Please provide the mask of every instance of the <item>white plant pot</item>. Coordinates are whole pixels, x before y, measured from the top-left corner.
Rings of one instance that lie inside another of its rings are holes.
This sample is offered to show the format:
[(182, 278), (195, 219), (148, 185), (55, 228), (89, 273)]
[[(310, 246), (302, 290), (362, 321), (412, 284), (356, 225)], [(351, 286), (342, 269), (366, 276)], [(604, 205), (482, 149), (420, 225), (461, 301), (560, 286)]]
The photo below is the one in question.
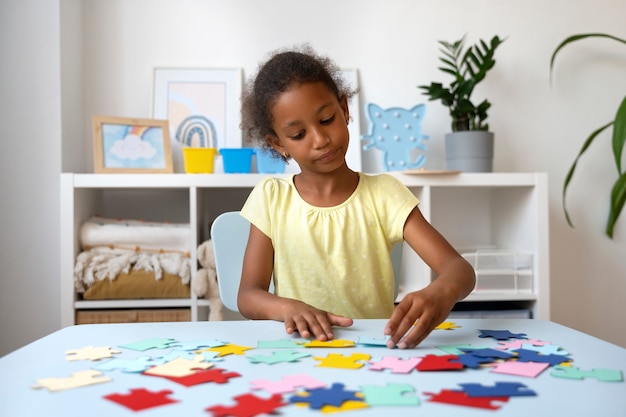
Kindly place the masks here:
[(485, 131), (460, 131), (445, 134), (446, 165), (448, 170), (467, 172), (493, 172), (492, 166), (494, 147), (494, 133)]

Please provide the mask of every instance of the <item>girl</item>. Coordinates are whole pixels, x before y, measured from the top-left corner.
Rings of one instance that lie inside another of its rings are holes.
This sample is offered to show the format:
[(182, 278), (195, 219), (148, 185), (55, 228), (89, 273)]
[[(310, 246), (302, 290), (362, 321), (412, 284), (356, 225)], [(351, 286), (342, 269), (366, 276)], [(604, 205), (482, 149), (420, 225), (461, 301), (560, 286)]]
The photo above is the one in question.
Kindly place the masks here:
[[(339, 75), (339, 69), (329, 58), (318, 56), (308, 45), (298, 49), (274, 53), (247, 86), (242, 101), (242, 128), (248, 139), (287, 160), (293, 158), (299, 165), (301, 172), (288, 178), (266, 178), (254, 188), (240, 212), (251, 224), (238, 296), (238, 307), (244, 316), (251, 319), (272, 319), (284, 322), (287, 333), (299, 332), (302, 337), (328, 340), (333, 338), (332, 326), (351, 326), (353, 318), (390, 318), (383, 333), (389, 336), (388, 347), (413, 348), (447, 317), (454, 304), (468, 295), (475, 285), (474, 270), (423, 217), (418, 207), (418, 199), (402, 184), (389, 174), (367, 175), (353, 171), (347, 165), (345, 159), (349, 141), (348, 125), (349, 119), (348, 100), (357, 92), (349, 89)], [(409, 294), (394, 308), (394, 280), (390, 252), (394, 244), (404, 239), (435, 272), (438, 277), (424, 289)], [(268, 291), (273, 274), (275, 293)]]

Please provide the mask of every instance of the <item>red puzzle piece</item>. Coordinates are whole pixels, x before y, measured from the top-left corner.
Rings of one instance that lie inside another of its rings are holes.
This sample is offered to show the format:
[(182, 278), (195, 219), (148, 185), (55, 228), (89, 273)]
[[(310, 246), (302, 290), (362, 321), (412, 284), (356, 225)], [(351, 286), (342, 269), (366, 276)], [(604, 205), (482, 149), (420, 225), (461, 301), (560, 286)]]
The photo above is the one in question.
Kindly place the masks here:
[(509, 397), (470, 397), (464, 392), (445, 389), (442, 389), (440, 393), (436, 394), (432, 393), (423, 393), (432, 397), (427, 400), (430, 402), (446, 403), (447, 404), (467, 406), (471, 407), (496, 410), (500, 408), (500, 405), (493, 404), (492, 402), (507, 402)]
[(115, 402), (128, 408), (134, 411), (139, 411), (150, 408), (178, 402), (178, 400), (167, 398), (167, 395), (171, 394), (172, 390), (163, 390), (155, 392), (149, 391), (144, 388), (140, 388), (136, 389), (131, 389), (129, 394), (121, 394), (117, 393), (104, 396), (105, 399)]
[(216, 368), (205, 370), (199, 370), (192, 374), (181, 377), (177, 377), (165, 376), (165, 378), (188, 387), (204, 383), (212, 382), (220, 384), (228, 382), (230, 378), (239, 377), (242, 375), (235, 372), (226, 372), (224, 369)]
[(268, 399), (264, 399), (248, 393), (234, 397), (234, 399), (238, 404), (235, 406), (214, 406), (206, 408), (205, 410), (212, 413), (213, 417), (252, 417), (263, 414), (273, 414), (276, 409), (288, 404), (283, 401), (281, 394), (274, 394)]
[(452, 370), (462, 370), (465, 366), (459, 361), (459, 357), (456, 355), (435, 355), (429, 354), (422, 358), (422, 360), (417, 364), (416, 369), (419, 371), (429, 371)]

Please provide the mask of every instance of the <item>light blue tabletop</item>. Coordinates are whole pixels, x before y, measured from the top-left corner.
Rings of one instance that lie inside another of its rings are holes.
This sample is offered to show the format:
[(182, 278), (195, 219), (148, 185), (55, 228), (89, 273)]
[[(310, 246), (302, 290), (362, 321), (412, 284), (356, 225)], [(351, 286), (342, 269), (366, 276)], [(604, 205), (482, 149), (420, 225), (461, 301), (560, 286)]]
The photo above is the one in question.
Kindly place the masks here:
[[(232, 397), (248, 393), (267, 399), (271, 395), (263, 390), (252, 390), (250, 381), (262, 379), (276, 381), (287, 375), (305, 374), (327, 384), (342, 383), (347, 390), (360, 391), (363, 386), (384, 386), (389, 383), (408, 384), (415, 390), (408, 395), (419, 399), (419, 405), (391, 406), (373, 406), (359, 410), (345, 411), (351, 416), (499, 416), (626, 416), (626, 382), (606, 382), (591, 378), (579, 380), (554, 377), (552, 366), (534, 378), (494, 373), (489, 367), (451, 371), (413, 371), (407, 374), (395, 374), (387, 370), (371, 370), (368, 362), (358, 369), (340, 369), (321, 367), (318, 359), (332, 353), (347, 355), (354, 353), (370, 354), (372, 363), (387, 355), (405, 359), (447, 354), (439, 347), (468, 344), (478, 347), (500, 347), (494, 338), (479, 338), (479, 330), (507, 330), (562, 347), (572, 361), (571, 365), (584, 370), (601, 369), (620, 370), (623, 376), (626, 366), (626, 349), (549, 321), (514, 319), (458, 319), (453, 321), (458, 328), (448, 330), (436, 330), (416, 349), (402, 350), (360, 345), (348, 348), (295, 348), (298, 352), (311, 355), (294, 362), (273, 364), (253, 363), (250, 357), (254, 355), (267, 356), (279, 348), (257, 349), (258, 341), (301, 340), (285, 334), (283, 324), (271, 321), (239, 321), (82, 325), (65, 328), (0, 358), (0, 415), (13, 417), (44, 416), (82, 417), (113, 416), (212, 416), (205, 408), (217, 405), (231, 406), (236, 404)], [(119, 347), (127, 344), (153, 338), (174, 339), (179, 342), (216, 340), (253, 348), (240, 355), (228, 355), (213, 363), (216, 367), (242, 375), (222, 384), (212, 382), (186, 387), (165, 378), (113, 370), (101, 372), (113, 381), (51, 393), (45, 388), (34, 389), (37, 380), (53, 377), (64, 378), (75, 372), (91, 369), (111, 359), (67, 361), (66, 351), (90, 346), (106, 346), (119, 351), (114, 357), (126, 359), (163, 356), (176, 348), (154, 349), (140, 351)], [(496, 410), (491, 410), (431, 402), (429, 393), (438, 393), (442, 390), (462, 390), (460, 384), (474, 383), (492, 386), (497, 382), (517, 382), (536, 392), (536, 396), (511, 397)], [(153, 391), (170, 390), (169, 397), (178, 402), (135, 412), (102, 397), (113, 393), (126, 394), (134, 388), (143, 388)], [(385, 320), (357, 320), (351, 328), (336, 330), (336, 338), (358, 341), (362, 338), (381, 338)], [(283, 416), (320, 415), (320, 411), (289, 403), (275, 411)], [(292, 394), (284, 394), (287, 403)]]

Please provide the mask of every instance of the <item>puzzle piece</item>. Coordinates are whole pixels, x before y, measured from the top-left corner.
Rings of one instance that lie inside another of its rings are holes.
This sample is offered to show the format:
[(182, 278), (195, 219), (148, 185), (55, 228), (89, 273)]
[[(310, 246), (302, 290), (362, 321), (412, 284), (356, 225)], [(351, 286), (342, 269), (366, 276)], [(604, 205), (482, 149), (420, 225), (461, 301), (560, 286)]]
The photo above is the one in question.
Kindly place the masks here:
[(390, 338), (390, 336), (384, 336), (382, 337), (358, 337), (356, 341), (356, 344), (360, 345), (375, 346), (385, 347), (387, 346), (387, 342)]
[(486, 348), (483, 346), (476, 346), (469, 344), (453, 344), (449, 345), (437, 346), (437, 349), (441, 350), (447, 353), (448, 354), (455, 355), (459, 355), (464, 353), (465, 352), (461, 349), (479, 349)]
[(523, 333), (516, 334), (511, 332), (507, 330), (478, 330), (480, 333), (478, 337), (481, 338), (485, 338), (489, 337), (494, 338), (497, 340), (520, 339), (526, 339), (527, 335)]
[(569, 352), (560, 347), (561, 346), (546, 343), (546, 344), (540, 346), (530, 345), (521, 345), (524, 346), (520, 349), (535, 351), (543, 355), (569, 355)]
[(355, 345), (354, 341), (351, 340), (336, 339), (327, 341), (312, 340), (307, 342), (303, 344), (304, 347), (309, 348), (343, 348), (354, 347)]
[(188, 387), (210, 382), (221, 384), (227, 383), (232, 378), (241, 377), (241, 374), (234, 372), (227, 372), (226, 370), (219, 368), (210, 368), (212, 369), (198, 370), (191, 374), (182, 377), (164, 376), (165, 378), (182, 385)]
[(290, 398), (290, 402), (295, 403), (308, 403), (311, 409), (323, 409), (321, 408), (328, 405), (336, 407), (340, 407), (345, 401), (359, 401), (363, 402), (363, 399), (356, 395), (357, 391), (344, 390), (344, 384), (340, 383), (333, 383), (331, 387), (329, 388), (324, 387), (304, 390), (304, 393), (294, 395)]
[(228, 344), (228, 342), (222, 341), (215, 339), (211, 339), (209, 340), (204, 340), (184, 342), (177, 342), (169, 344), (168, 347), (179, 349), (177, 350), (192, 351), (199, 350), (203, 348), (207, 348), (221, 346)]
[(451, 330), (460, 328), (460, 326), (456, 325), (454, 322), (444, 321), (436, 327), (435, 328), (434, 330)]
[(465, 349), (461, 349), (463, 352), (472, 354), (472, 355), (483, 358), (496, 359), (502, 359), (506, 360), (511, 358), (515, 355), (513, 353), (507, 352), (500, 350), (488, 348), (480, 348), (482, 349), (474, 348)]
[(297, 362), (301, 359), (310, 356), (310, 354), (299, 351), (279, 351), (271, 353), (273, 354), (269, 355), (251, 355), (247, 358), (253, 363), (260, 363), (273, 364), (285, 362)]
[(321, 361), (317, 366), (320, 367), (339, 368), (350, 369), (358, 369), (364, 366), (364, 362), (357, 362), (360, 361), (368, 361), (371, 357), (371, 355), (362, 353), (353, 353), (347, 357), (343, 355), (334, 353), (330, 353), (325, 357), (314, 357), (313, 359)]
[(299, 341), (292, 339), (278, 339), (280, 340), (266, 341), (258, 341), (257, 346), (258, 349), (276, 349), (285, 348), (287, 349), (300, 348), (307, 341), (303, 339)]
[(523, 345), (542, 346), (546, 344), (550, 344), (550, 342), (545, 342), (540, 340), (534, 339), (518, 339), (511, 341), (499, 341), (497, 349), (511, 350), (523, 348)]
[(274, 414), (277, 408), (279, 408), (288, 404), (283, 401), (281, 394), (274, 394), (268, 399), (260, 398), (252, 394), (245, 394), (233, 397), (237, 404), (236, 406), (214, 406), (206, 408), (205, 410), (212, 413), (213, 417), (228, 417), (232, 416), (237, 417), (252, 417), (264, 414)]
[(530, 377), (536, 377), (551, 365), (547, 363), (525, 362), (511, 361), (506, 362), (493, 364), (494, 365), (488, 365), (494, 367), (491, 372), (510, 375)]
[(463, 383), (459, 384), (467, 395), (471, 397), (494, 397), (533, 396), (537, 396), (536, 392), (530, 389), (522, 383), (514, 382), (495, 382), (495, 385), (491, 386), (482, 385), (477, 383)]
[(136, 389), (130, 389), (130, 394), (121, 394), (117, 393), (104, 396), (104, 398), (119, 404), (134, 411), (140, 411), (146, 409), (178, 402), (178, 400), (167, 398), (168, 394), (172, 394), (171, 390), (152, 391), (142, 388), (138, 388)]
[(88, 360), (95, 361), (106, 358), (112, 358), (112, 355), (121, 353), (120, 351), (114, 350), (107, 346), (97, 347), (91, 346), (87, 346), (80, 349), (74, 349), (65, 351), (67, 361)]
[(256, 390), (264, 389), (271, 394), (282, 394), (292, 392), (299, 388), (311, 389), (325, 387), (325, 383), (317, 380), (306, 374), (299, 374), (297, 375), (284, 376), (281, 380), (277, 382), (266, 380), (256, 380), (250, 381), (251, 389)]
[(385, 356), (380, 360), (375, 362), (371, 362), (370, 370), (379, 371), (387, 369), (391, 370), (391, 373), (399, 373), (406, 374), (411, 372), (416, 369), (417, 364), (421, 361), (421, 358), (405, 358)]
[(114, 358), (101, 364), (91, 367), (94, 369), (102, 371), (107, 371), (120, 370), (126, 373), (140, 373), (150, 368), (151, 367), (159, 364), (159, 362), (155, 362), (151, 357), (144, 356), (133, 359), (126, 359)]
[(491, 363), (494, 361), (492, 358), (484, 357), (477, 356), (471, 353), (466, 353), (458, 355), (457, 354), (459, 362), (465, 367), (475, 369), (480, 367), (481, 365)]
[(422, 358), (420, 362), (417, 364), (416, 369), (419, 371), (429, 371), (452, 370), (460, 370), (464, 368), (463, 364), (459, 361), (459, 357), (456, 355), (443, 355), (441, 356), (429, 354)]
[(192, 361), (184, 358), (178, 358), (166, 363), (150, 368), (144, 372), (144, 374), (168, 377), (182, 377), (193, 374), (196, 370), (212, 368), (213, 364), (208, 362), (204, 362), (203, 356), (197, 355)]
[(571, 361), (571, 358), (561, 355), (549, 354), (551, 355), (542, 355), (537, 352), (531, 350), (523, 349), (519, 349), (514, 351), (518, 353), (517, 361), (522, 362), (548, 363), (552, 366)]
[(230, 354), (243, 355), (245, 351), (253, 349), (252, 347), (249, 347), (232, 344), (231, 343), (221, 346), (214, 347), (202, 349), (197, 353), (210, 352), (217, 352), (219, 357), (230, 355)]
[(426, 401), (456, 405), (478, 408), (495, 410), (500, 408), (501, 405), (495, 403), (504, 403), (508, 401), (508, 397), (470, 397), (465, 392), (443, 389), (438, 393), (431, 393), (425, 392), (424, 394), (431, 397)]
[(372, 385), (362, 386), (361, 390), (364, 396), (364, 401), (371, 406), (383, 406), (406, 405), (420, 405), (420, 400), (415, 394), (415, 388), (409, 384), (389, 383), (385, 386), (378, 386)]
[(120, 345), (120, 347), (133, 350), (143, 351), (153, 349), (164, 349), (168, 347), (173, 343), (178, 342), (174, 339), (168, 338), (152, 338), (144, 340), (123, 345)]
[(623, 375), (621, 370), (613, 369), (607, 369), (601, 368), (589, 370), (582, 370), (579, 368), (571, 366), (555, 366), (550, 374), (551, 376), (555, 377), (581, 380), (585, 378), (594, 378), (599, 381), (606, 382), (619, 382), (623, 381)]
[(107, 382), (112, 381), (112, 378), (104, 377), (102, 373), (94, 370), (85, 370), (72, 373), (70, 377), (62, 378), (53, 377), (40, 379), (36, 381), (36, 385), (33, 386), (34, 389), (45, 388), (50, 392), (54, 392)]

